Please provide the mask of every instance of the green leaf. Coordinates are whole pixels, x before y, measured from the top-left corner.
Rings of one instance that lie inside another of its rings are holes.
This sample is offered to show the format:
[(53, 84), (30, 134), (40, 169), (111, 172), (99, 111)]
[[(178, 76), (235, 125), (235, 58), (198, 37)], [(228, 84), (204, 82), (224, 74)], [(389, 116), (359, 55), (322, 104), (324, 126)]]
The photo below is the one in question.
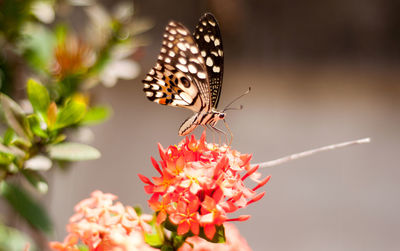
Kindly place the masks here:
[(172, 251), (177, 250), (173, 248), (175, 247), (173, 247), (169, 244), (165, 244), (167, 245), (163, 245), (161, 248), (161, 251)]
[(46, 119), (47, 115), (47, 110), (49, 106), (50, 102), (50, 99), (49, 94), (47, 90), (44, 86), (32, 79), (29, 79), (27, 85), (27, 89), (28, 97), (30, 101), (35, 112), (41, 115), (44, 121)]
[(46, 194), (48, 190), (48, 185), (46, 181), (43, 176), (42, 176), (36, 171), (31, 170), (27, 169), (25, 169), (21, 171), (23, 174), (33, 187), (42, 194)]
[(142, 215), (142, 211), (141, 207), (137, 206), (135, 206), (134, 209), (138, 216), (141, 216)]
[(65, 142), (67, 143), (62, 143), (54, 145), (49, 146), (48, 151), (49, 149), (49, 155), (51, 159), (69, 161), (74, 161), (91, 160), (99, 158), (101, 154), (98, 150), (90, 146), (78, 143)]
[(210, 242), (215, 243), (225, 243), (226, 241), (224, 227), (225, 226), (221, 225), (219, 226), (215, 226), (216, 228), (216, 232), (213, 238), (213, 239), (208, 239), (204, 232), (204, 228), (202, 226), (200, 229), (199, 237), (200, 237)]
[(4, 94), (0, 94), (0, 101), (4, 114), (7, 124), (15, 131), (17, 135), (21, 137), (25, 140), (27, 145), (30, 145), (30, 139), (32, 136), (32, 134), (29, 127), (29, 123), (22, 109), (19, 105), (6, 95)]
[(58, 144), (62, 142), (66, 139), (67, 136), (64, 134), (59, 134), (56, 138), (51, 141), (51, 143), (55, 145), (56, 144)]
[(103, 122), (109, 118), (111, 114), (111, 110), (109, 107), (103, 106), (97, 106), (89, 109), (86, 114), (81, 123), (83, 125), (92, 125), (99, 124)]
[(82, 102), (73, 100), (71, 100), (65, 104), (66, 105), (62, 107), (57, 115), (57, 119), (53, 129), (58, 129), (63, 128), (67, 126), (75, 124), (79, 122), (84, 118), (86, 110), (86, 104)]
[(15, 158), (15, 156), (9, 153), (1, 152), (0, 153), (0, 165), (7, 165), (11, 163), (12, 163), (12, 162)]
[(52, 166), (52, 161), (47, 157), (43, 155), (39, 154), (32, 157), (25, 161), (24, 165), (25, 169), (28, 169), (38, 171), (45, 171), (49, 170)]
[(89, 250), (88, 246), (87, 246), (83, 244), (79, 244), (78, 247), (79, 251), (89, 251)]
[(145, 242), (151, 246), (153, 247), (157, 247), (158, 248), (162, 246), (164, 242), (164, 236), (162, 226), (157, 224), (156, 221), (156, 217), (153, 217), (153, 219), (150, 223), (150, 224), (152, 227), (152, 231), (149, 233), (146, 232), (144, 236)]
[(42, 138), (48, 138), (48, 134), (47, 134), (46, 130), (43, 130), (41, 124), (42, 123), (36, 114), (32, 114), (27, 117), (32, 131), (34, 134)]
[(4, 134), (3, 144), (6, 145), (10, 145), (14, 137), (15, 133), (11, 128), (8, 128)]
[(0, 223), (0, 250), (15, 251), (19, 251), (24, 250), (27, 243), (31, 244), (31, 246), (29, 250), (36, 250), (36, 248), (32, 245), (33, 241), (27, 236), (21, 232), (16, 229), (6, 226)]
[(11, 145), (12, 146), (6, 146), (0, 143), (0, 152), (1, 152), (13, 155), (20, 157), (24, 157), (26, 153), (20, 149), (16, 147)]
[(0, 195), (3, 196), (14, 209), (17, 212), (30, 223), (33, 227), (46, 233), (46, 234), (50, 234), (52, 229), (52, 224), (48, 215), (44, 208), (36, 201), (24, 190), (22, 188), (6, 182), (5, 180), (0, 183)]

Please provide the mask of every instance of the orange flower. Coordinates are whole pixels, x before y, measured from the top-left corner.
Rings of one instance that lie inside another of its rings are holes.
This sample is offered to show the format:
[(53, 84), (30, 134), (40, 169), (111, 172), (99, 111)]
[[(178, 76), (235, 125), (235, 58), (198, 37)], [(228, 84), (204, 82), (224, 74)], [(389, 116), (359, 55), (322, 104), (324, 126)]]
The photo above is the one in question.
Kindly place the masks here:
[(54, 54), (55, 62), (52, 70), (54, 74), (61, 79), (62, 79), (71, 74), (77, 74), (85, 72), (89, 66), (93, 65), (95, 55), (91, 49), (85, 44), (74, 36), (70, 36), (63, 41), (59, 43), (55, 49)]
[(69, 234), (62, 243), (58, 242), (50, 242), (49, 246), (54, 250), (63, 251), (79, 251), (78, 244), (80, 242), (84, 244), (92, 251), (114, 251), (155, 250), (145, 243), (143, 233), (151, 231), (151, 226), (146, 223), (152, 220), (152, 215), (138, 215), (132, 207), (124, 206), (119, 202), (114, 202), (117, 198), (115, 195), (98, 191), (93, 191), (89, 199), (84, 199), (75, 206), (76, 213), (70, 218), (70, 222), (67, 227)]
[[(160, 223), (166, 220), (177, 226), (178, 234), (182, 235), (190, 232), (195, 235), (199, 234), (200, 227), (208, 239), (212, 239), (216, 232), (216, 227), (220, 226), (227, 221), (240, 221), (247, 220), (250, 216), (242, 216), (232, 219), (226, 215), (261, 199), (265, 193), (256, 194), (256, 190), (268, 183), (269, 177), (262, 180), (256, 178), (260, 176), (257, 172), (258, 166), (250, 166), (251, 155), (241, 153), (225, 145), (205, 143), (205, 131), (199, 141), (193, 136), (187, 137), (177, 145), (164, 149), (159, 143), (159, 149), (161, 160), (158, 164), (152, 157), (152, 163), (155, 169), (160, 173), (161, 177), (153, 177), (152, 181), (143, 175), (138, 175), (145, 184), (145, 191), (153, 196), (148, 202), (150, 206), (157, 214), (157, 222)], [(243, 183), (248, 177), (252, 178), (257, 184), (254, 188), (250, 189)]]

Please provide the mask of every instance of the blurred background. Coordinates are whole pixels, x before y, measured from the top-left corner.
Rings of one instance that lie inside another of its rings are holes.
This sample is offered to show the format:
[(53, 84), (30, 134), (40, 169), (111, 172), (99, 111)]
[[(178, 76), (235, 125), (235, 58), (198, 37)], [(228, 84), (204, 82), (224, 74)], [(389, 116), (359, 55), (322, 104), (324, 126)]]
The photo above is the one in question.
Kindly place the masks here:
[[(371, 136), (372, 143), (324, 153), (261, 171), (264, 176), (271, 175), (272, 179), (265, 189), (268, 194), (260, 201), (239, 213), (253, 215), (249, 221), (236, 224), (253, 250), (295, 251), (324, 250), (400, 250), (399, 188), (400, 100), (400, 2), (387, 0), (309, 1), (181, 0), (134, 0), (135, 15), (152, 19), (155, 27), (147, 33), (151, 43), (141, 53), (141, 73), (136, 80), (120, 81), (114, 88), (96, 87), (96, 99), (113, 107), (114, 115), (108, 122), (93, 128), (95, 137), (92, 144), (102, 151), (100, 160), (84, 162), (66, 172), (54, 171), (46, 202), (56, 227), (56, 240), (62, 240), (65, 235), (65, 227), (76, 203), (96, 189), (117, 194), (124, 204), (141, 205), (148, 212), (146, 195), (137, 173), (148, 176), (157, 175), (151, 166), (150, 155), (158, 159), (157, 142), (165, 146), (178, 143), (181, 139), (177, 134), (179, 126), (192, 113), (186, 110), (166, 107), (149, 102), (142, 91), (141, 79), (155, 63), (160, 49), (163, 30), (169, 20), (179, 21), (192, 30), (203, 12), (213, 12), (220, 23), (225, 52), (224, 82), (220, 104), (221, 108), (251, 86), (252, 92), (241, 100), (244, 110), (228, 112), (227, 120), (234, 135), (232, 147), (243, 153), (253, 153), (253, 163), (275, 159), (290, 154), (329, 144)], [(118, 0), (103, 0), (111, 8)], [(203, 131), (198, 128), (196, 136)], [(79, 18), (74, 21), (79, 27)]]

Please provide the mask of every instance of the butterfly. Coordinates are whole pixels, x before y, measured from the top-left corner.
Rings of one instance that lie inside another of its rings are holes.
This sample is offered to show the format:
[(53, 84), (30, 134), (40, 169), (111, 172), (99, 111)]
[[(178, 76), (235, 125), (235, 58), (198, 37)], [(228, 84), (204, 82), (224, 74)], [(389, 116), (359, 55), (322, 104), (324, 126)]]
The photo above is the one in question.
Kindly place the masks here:
[(163, 36), (162, 47), (156, 65), (151, 69), (142, 82), (144, 83), (144, 91), (148, 99), (159, 104), (164, 105), (187, 108), (193, 111), (194, 115), (184, 121), (179, 130), (179, 135), (183, 136), (192, 132), (198, 125), (209, 126), (218, 131), (222, 131), (214, 127), (218, 121), (225, 118), (225, 111), (217, 111), (217, 107), (220, 99), (223, 76), (223, 67), (224, 61), (222, 41), (219, 26), (215, 17), (210, 13), (206, 13), (201, 17), (192, 36), (186, 27), (178, 22), (172, 21), (167, 25)]

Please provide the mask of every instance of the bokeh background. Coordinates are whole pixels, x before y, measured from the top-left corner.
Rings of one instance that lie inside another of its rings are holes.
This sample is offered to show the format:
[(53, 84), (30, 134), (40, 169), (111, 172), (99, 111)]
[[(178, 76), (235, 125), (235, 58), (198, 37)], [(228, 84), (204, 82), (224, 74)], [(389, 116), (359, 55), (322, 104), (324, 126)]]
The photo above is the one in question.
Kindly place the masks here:
[[(229, 112), (227, 120), (234, 135), (233, 147), (244, 153), (252, 153), (254, 163), (275, 159), (293, 153), (329, 144), (371, 136), (372, 143), (324, 153), (261, 171), (264, 176), (271, 175), (272, 179), (265, 189), (268, 194), (260, 201), (239, 213), (253, 215), (249, 221), (236, 224), (253, 249), (281, 251), (338, 250), (400, 250), (400, 244), (400, 196), (399, 167), (400, 123), (400, 2), (387, 0), (303, 1), (201, 0), (135, 0), (135, 13), (154, 20), (154, 28), (148, 33), (151, 43), (142, 54), (142, 77), (154, 65), (161, 45), (162, 33), (167, 22), (173, 19), (183, 23), (192, 31), (202, 13), (209, 11), (215, 14), (221, 26), (225, 51), (225, 74), (220, 106), (222, 107), (251, 86), (253, 91), (239, 102), (245, 106), (243, 110)], [(61, 240), (65, 235), (65, 226), (73, 212), (73, 206), (96, 189), (117, 194), (124, 204), (141, 205), (148, 213), (147, 196), (137, 174), (157, 175), (151, 166), (150, 155), (158, 158), (157, 141), (166, 146), (179, 142), (178, 128), (184, 119), (191, 115), (190, 111), (161, 106), (148, 101), (142, 91), (141, 78), (133, 81), (121, 81), (115, 88), (97, 87), (96, 99), (113, 107), (114, 115), (107, 123), (93, 128), (95, 138), (92, 144), (102, 151), (102, 159), (81, 163), (67, 172), (55, 171), (46, 203), (56, 224), (56, 239)], [(118, 1), (102, 1), (111, 7)]]

